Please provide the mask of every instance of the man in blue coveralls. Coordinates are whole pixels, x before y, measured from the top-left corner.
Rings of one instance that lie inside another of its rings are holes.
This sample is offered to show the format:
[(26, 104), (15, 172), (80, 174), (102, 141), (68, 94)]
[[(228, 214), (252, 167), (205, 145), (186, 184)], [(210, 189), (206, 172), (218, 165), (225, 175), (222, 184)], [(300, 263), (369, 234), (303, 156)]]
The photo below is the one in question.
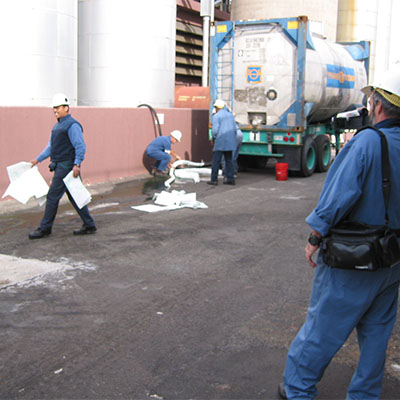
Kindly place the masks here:
[[(243, 134), (237, 122), (236, 124), (236, 147), (234, 151), (232, 153), (232, 162), (234, 175), (235, 179), (238, 172), (238, 158), (243, 139)], [(222, 157), (222, 162), (223, 174), (225, 178), (226, 176), (226, 165), (224, 157)]]
[(175, 157), (176, 161), (182, 159), (171, 149), (171, 145), (181, 141), (182, 135), (181, 131), (177, 130), (173, 130), (169, 136), (160, 136), (155, 139), (147, 146), (146, 150), (146, 154), (150, 157), (156, 160), (154, 167), (151, 172), (153, 176), (160, 175), (167, 175), (167, 169), (170, 165), (171, 155)]
[(53, 98), (53, 111), (58, 122), (53, 127), (48, 145), (37, 158), (31, 161), (33, 166), (49, 157), (51, 158), (50, 170), (55, 172), (47, 196), (45, 212), (39, 227), (28, 235), (30, 239), (39, 239), (51, 234), (52, 228), (58, 208), (59, 201), (65, 192), (73, 206), (83, 221), (82, 227), (78, 230), (73, 231), (74, 235), (82, 235), (95, 233), (96, 226), (90, 214), (87, 205), (79, 209), (66, 187), (63, 180), (69, 173), (72, 169), (74, 178), (79, 177), (80, 171), (80, 167), (86, 151), (86, 146), (83, 137), (83, 130), (81, 124), (69, 115), (69, 108), (70, 102), (66, 95), (62, 93), (58, 93)]
[[(278, 389), (281, 398), (296, 399), (313, 399), (317, 394), (316, 385), (322, 377), (325, 369), (355, 328), (357, 332), (360, 351), (359, 361), (347, 391), (347, 399), (379, 399), (381, 391), (387, 345), (394, 325), (398, 303), (398, 291), (400, 280), (400, 264), (390, 268), (382, 268), (375, 271), (334, 269), (324, 264), (320, 252), (315, 263), (312, 258), (319, 246), (322, 237), (347, 214), (349, 220), (374, 225), (385, 225), (385, 209), (382, 190), (381, 145), (379, 136), (373, 129), (366, 129), (356, 136), (343, 148), (330, 168), (316, 207), (306, 220), (312, 231), (305, 249), (306, 259), (315, 272), (311, 297), (306, 320), (292, 343), (288, 353), (284, 375), (284, 383), (280, 384)], [(389, 147), (392, 182), (388, 211), (391, 228), (400, 229), (400, 180), (396, 178), (400, 169), (400, 72), (386, 74), (376, 85), (364, 87), (363, 92), (369, 96), (369, 114), (372, 123), (386, 135)]]
[(218, 185), (218, 173), (222, 157), (223, 156), (225, 160), (225, 166), (226, 180), (222, 183), (226, 184), (235, 185), (234, 170), (232, 160), (232, 152), (237, 148), (236, 139), (236, 130), (237, 126), (233, 114), (225, 107), (225, 103), (221, 99), (217, 99), (214, 104), (216, 112), (212, 119), (212, 142), (214, 143), (213, 150), (211, 180), (207, 182), (207, 184), (214, 185)]

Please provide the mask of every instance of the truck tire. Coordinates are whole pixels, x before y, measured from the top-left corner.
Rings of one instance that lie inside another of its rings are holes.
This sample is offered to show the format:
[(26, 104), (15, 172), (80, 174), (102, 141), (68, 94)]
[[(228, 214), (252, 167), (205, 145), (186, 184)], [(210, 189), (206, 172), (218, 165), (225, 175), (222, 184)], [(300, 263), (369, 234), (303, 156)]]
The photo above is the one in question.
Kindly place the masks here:
[(317, 157), (316, 172), (326, 172), (329, 168), (331, 161), (331, 146), (330, 141), (328, 136), (324, 135), (319, 135), (314, 138), (315, 144)]
[(316, 168), (317, 160), (317, 152), (315, 143), (312, 136), (307, 136), (305, 139), (302, 150), (301, 159), (301, 172), (302, 176), (307, 177), (311, 176)]

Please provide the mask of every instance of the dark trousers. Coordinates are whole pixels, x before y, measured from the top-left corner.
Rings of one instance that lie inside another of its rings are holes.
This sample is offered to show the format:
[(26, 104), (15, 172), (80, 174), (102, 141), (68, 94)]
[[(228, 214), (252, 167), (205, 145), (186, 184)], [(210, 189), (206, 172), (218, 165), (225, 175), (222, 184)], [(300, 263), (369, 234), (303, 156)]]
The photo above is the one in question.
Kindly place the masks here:
[(217, 181), (218, 177), (218, 172), (220, 167), (222, 156), (224, 156), (225, 162), (225, 166), (226, 178), (228, 182), (230, 182), (234, 181), (234, 174), (232, 160), (232, 151), (213, 151), (211, 181)]
[(163, 151), (159, 150), (154, 151), (146, 152), (148, 156), (156, 160), (154, 167), (159, 170), (164, 171), (166, 170), (171, 159), (171, 156), (167, 153)]
[(81, 209), (79, 209), (65, 185), (63, 179), (72, 169), (65, 169), (61, 166), (57, 165), (47, 196), (45, 212), (39, 227), (43, 230), (51, 230), (57, 213), (59, 202), (66, 191), (69, 200), (81, 218), (85, 226), (94, 228), (95, 224), (90, 214), (87, 206), (85, 206)]

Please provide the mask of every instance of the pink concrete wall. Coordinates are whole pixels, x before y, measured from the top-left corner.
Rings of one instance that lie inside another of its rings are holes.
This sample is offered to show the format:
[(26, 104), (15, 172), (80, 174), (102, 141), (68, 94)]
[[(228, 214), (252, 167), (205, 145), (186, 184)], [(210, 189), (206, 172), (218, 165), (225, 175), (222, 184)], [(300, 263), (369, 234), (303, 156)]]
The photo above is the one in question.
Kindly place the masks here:
[[(84, 136), (87, 148), (86, 156), (81, 168), (83, 181), (90, 184), (104, 182), (119, 178), (132, 177), (148, 173), (150, 166), (150, 161), (145, 154), (145, 149), (148, 143), (155, 138), (155, 130), (152, 117), (148, 108), (106, 108), (72, 107), (69, 113), (84, 126)], [(9, 183), (6, 166), (22, 161), (31, 161), (41, 152), (48, 143), (51, 129), (56, 121), (51, 108), (39, 107), (0, 107), (0, 196), (4, 193)], [(208, 111), (200, 109), (156, 109), (158, 116), (165, 119), (161, 126), (163, 135), (168, 135), (173, 129), (180, 129), (183, 133), (182, 143), (177, 143), (173, 148), (182, 158), (194, 161), (210, 161), (212, 156), (211, 147), (208, 140)], [(49, 183), (52, 175), (48, 170), (48, 159), (39, 164), (39, 170)]]

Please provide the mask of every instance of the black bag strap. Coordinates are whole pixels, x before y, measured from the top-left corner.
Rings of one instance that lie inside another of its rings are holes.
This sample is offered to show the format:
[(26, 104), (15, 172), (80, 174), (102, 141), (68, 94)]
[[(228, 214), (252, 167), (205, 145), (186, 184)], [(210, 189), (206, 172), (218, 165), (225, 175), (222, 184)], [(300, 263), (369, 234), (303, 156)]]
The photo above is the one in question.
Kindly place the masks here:
[(355, 136), (360, 132), (366, 129), (371, 129), (375, 131), (379, 134), (381, 141), (381, 148), (382, 170), (382, 187), (384, 200), (385, 210), (385, 225), (389, 227), (389, 221), (388, 208), (391, 189), (391, 174), (389, 156), (389, 152), (387, 140), (385, 134), (380, 130), (373, 126), (365, 126), (356, 132)]

